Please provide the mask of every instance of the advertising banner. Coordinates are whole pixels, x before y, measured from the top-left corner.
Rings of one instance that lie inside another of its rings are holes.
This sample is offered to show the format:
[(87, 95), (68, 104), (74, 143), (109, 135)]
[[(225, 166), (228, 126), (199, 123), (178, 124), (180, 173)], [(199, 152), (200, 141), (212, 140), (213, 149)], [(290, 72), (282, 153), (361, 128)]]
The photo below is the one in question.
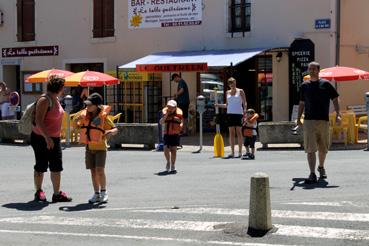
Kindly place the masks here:
[(169, 27), (181, 26), (200, 25), (202, 21), (202, 0), (128, 0), (128, 24), (130, 29), (150, 28)]

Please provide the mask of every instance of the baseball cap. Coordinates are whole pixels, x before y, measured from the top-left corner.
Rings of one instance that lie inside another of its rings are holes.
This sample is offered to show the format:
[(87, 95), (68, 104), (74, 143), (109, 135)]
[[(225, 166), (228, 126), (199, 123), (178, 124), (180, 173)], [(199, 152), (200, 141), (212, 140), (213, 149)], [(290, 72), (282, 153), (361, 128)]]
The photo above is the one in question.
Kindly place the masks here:
[(247, 109), (247, 111), (246, 112), (250, 114), (254, 114), (255, 112), (255, 110), (253, 109)]
[(87, 105), (97, 105), (97, 106), (102, 104), (102, 97), (97, 93), (92, 93), (92, 94), (88, 96), (88, 98), (83, 102)]
[(167, 102), (167, 106), (173, 107), (177, 107), (177, 102), (174, 100), (170, 100)]

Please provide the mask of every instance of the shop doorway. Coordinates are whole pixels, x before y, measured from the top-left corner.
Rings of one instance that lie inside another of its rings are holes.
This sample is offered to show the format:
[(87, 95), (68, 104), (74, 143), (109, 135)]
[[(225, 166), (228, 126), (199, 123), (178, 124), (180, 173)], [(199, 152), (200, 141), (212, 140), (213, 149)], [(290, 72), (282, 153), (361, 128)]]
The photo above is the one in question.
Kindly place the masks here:
[(229, 77), (233, 76), (237, 81), (237, 87), (243, 89), (245, 92), (247, 100), (248, 108), (253, 108), (258, 112), (260, 116), (259, 121), (273, 121), (272, 108), (272, 87), (273, 83), (272, 68), (272, 55), (264, 55), (260, 55), (245, 61), (233, 68), (229, 68), (227, 71), (227, 76)]
[(157, 123), (159, 118), (158, 113), (162, 107), (162, 73), (147, 73), (143, 72), (139, 73), (135, 72), (119, 71), (120, 85), (112, 86), (107, 87), (107, 98), (109, 103), (112, 107), (112, 111), (115, 113), (122, 113), (121, 121), (127, 123)]
[[(3, 65), (3, 80), (6, 84), (10, 91), (15, 91), (20, 95), (21, 95), (21, 91), (20, 66), (18, 65)], [(16, 112), (15, 114), (17, 119), (21, 118), (20, 117), (20, 112)], [(22, 97), (20, 97), (19, 105), (21, 105), (21, 101)], [(1, 118), (1, 114), (0, 116)]]
[(260, 107), (259, 111), (262, 121), (272, 121), (273, 117), (272, 112), (272, 103), (273, 105), (272, 98), (273, 81), (272, 64), (272, 56), (267, 55), (263, 56), (257, 56), (257, 77), (258, 95), (259, 107)]
[[(215, 89), (217, 94), (217, 103), (224, 104), (224, 74), (220, 72), (208, 72), (206, 73), (199, 73), (200, 80), (197, 86), (197, 91), (199, 95), (203, 95), (205, 98), (205, 111), (203, 114), (203, 132), (215, 132), (216, 128), (216, 112), (214, 107), (215, 99)], [(190, 119), (194, 117), (189, 117), (189, 125), (194, 124)], [(199, 122), (199, 115), (197, 115), (197, 122)], [(220, 110), (221, 113), (224, 110)], [(196, 129), (198, 129), (198, 125)]]

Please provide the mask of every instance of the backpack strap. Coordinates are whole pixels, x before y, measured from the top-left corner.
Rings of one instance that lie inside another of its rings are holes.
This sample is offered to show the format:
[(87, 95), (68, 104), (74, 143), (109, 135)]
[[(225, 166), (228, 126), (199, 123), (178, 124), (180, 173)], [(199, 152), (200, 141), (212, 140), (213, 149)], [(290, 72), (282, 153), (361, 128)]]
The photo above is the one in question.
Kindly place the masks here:
[(48, 111), (50, 111), (53, 106), (53, 102), (50, 96), (46, 93), (42, 95), (41, 94), (40, 98), (43, 97), (47, 98), (49, 103)]
[[(53, 102), (50, 96), (46, 93), (44, 94), (42, 94), (34, 103), (35, 107), (34, 111), (34, 115), (36, 115), (36, 108), (38, 100), (42, 97), (44, 97), (48, 99), (49, 104), (47, 112), (49, 112), (53, 106)], [(35, 120), (34, 118), (33, 125), (35, 125)]]

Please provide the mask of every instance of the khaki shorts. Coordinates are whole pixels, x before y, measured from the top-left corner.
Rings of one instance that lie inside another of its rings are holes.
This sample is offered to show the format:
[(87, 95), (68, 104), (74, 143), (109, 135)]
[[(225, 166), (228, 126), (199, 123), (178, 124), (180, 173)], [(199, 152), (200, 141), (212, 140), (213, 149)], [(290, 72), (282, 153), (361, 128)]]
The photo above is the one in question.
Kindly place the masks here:
[(86, 169), (90, 169), (100, 167), (105, 168), (106, 158), (106, 151), (102, 150), (90, 150), (86, 149), (85, 155), (85, 159)]
[(329, 121), (321, 120), (305, 120), (303, 124), (304, 140), (304, 148), (306, 153), (314, 153), (318, 150), (323, 153), (327, 153), (329, 149), (330, 145), (330, 140)]

